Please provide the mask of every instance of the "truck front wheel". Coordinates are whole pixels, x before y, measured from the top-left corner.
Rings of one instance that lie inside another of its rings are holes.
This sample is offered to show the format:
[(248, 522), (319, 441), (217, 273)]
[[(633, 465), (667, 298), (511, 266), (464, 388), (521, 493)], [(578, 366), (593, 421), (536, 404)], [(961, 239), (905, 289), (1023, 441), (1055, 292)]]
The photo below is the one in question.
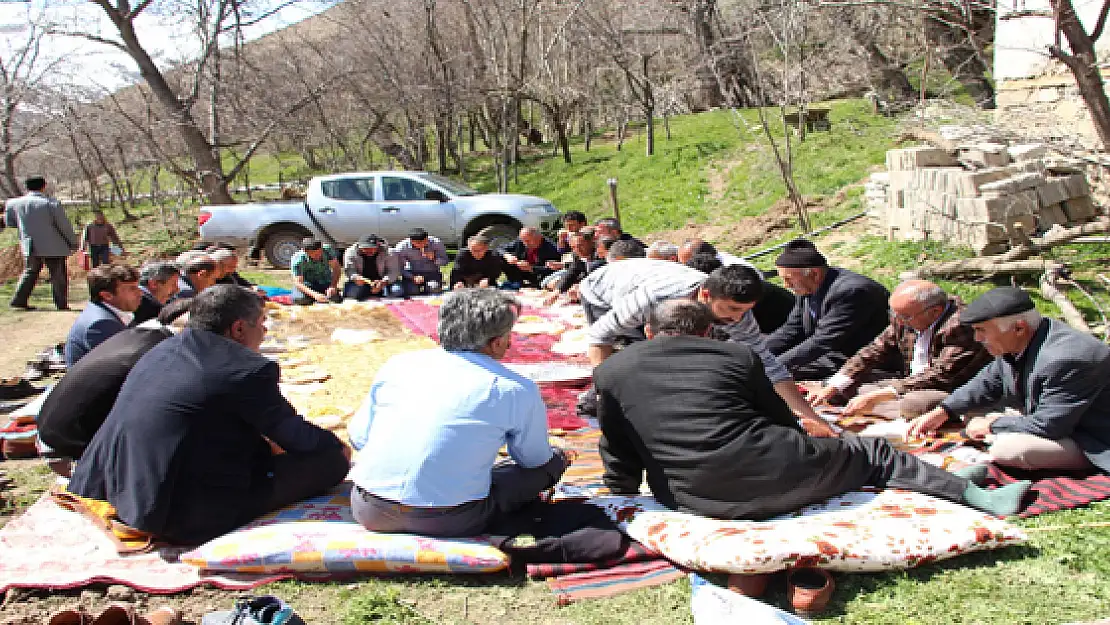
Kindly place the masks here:
[[(476, 234), (481, 233), (490, 239), (490, 249), (497, 250), (512, 243), (518, 236), (520, 227), (519, 223), (499, 221), (499, 222), (488, 223), (470, 234)], [(465, 239), (460, 247), (465, 247), (466, 243)]]
[(266, 238), (264, 245), (264, 253), (269, 263), (277, 269), (286, 269), (290, 267), (292, 257), (300, 250), (303, 238), (310, 236), (308, 232), (302, 230), (282, 229), (269, 234)]

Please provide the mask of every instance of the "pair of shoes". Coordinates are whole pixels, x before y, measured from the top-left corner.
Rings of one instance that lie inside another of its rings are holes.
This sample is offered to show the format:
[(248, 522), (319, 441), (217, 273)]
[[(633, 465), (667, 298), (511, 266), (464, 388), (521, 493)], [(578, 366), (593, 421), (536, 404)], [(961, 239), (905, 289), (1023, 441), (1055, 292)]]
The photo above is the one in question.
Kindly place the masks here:
[(37, 307), (27, 304), (18, 305), (13, 303), (14, 304), (10, 304), (10, 308), (17, 310), (28, 311), (32, 311), (37, 310)]
[(267, 595), (254, 597), (248, 596), (237, 599), (233, 610), (210, 613), (202, 618), (201, 625), (305, 625), (304, 621), (300, 618), (288, 604), (276, 597)]
[(23, 436), (18, 438), (4, 438), (0, 444), (0, 451), (5, 459), (26, 459), (38, 457), (37, 436)]
[(53, 615), (47, 625), (180, 625), (182, 621), (182, 614), (176, 609), (169, 606), (164, 606), (145, 616), (136, 614), (133, 607), (127, 604), (117, 603), (111, 605), (94, 618), (81, 607), (63, 610)]
[(30, 382), (20, 376), (19, 378), (8, 378), (0, 379), (0, 400), (15, 400), (22, 399), (36, 395), (43, 391), (30, 384)]

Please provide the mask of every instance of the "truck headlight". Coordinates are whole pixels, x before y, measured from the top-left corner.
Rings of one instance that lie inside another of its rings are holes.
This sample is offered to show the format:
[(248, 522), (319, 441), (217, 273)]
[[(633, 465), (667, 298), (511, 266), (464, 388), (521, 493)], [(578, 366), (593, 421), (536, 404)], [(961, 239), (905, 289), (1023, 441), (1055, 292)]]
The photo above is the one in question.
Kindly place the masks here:
[(553, 205), (550, 203), (544, 203), (540, 204), (527, 205), (521, 208), (525, 213), (532, 214), (548, 214), (557, 212)]

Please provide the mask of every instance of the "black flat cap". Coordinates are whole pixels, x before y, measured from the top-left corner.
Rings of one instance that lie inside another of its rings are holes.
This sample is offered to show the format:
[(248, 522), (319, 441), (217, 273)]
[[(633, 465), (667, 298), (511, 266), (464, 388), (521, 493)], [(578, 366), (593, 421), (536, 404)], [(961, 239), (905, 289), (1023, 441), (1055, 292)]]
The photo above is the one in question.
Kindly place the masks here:
[(987, 292), (976, 299), (963, 310), (960, 315), (960, 324), (965, 325), (980, 323), (988, 320), (1021, 313), (1034, 309), (1034, 303), (1028, 294), (1022, 289), (1011, 287), (998, 287)]
[(785, 245), (782, 252), (775, 261), (776, 266), (788, 268), (801, 268), (824, 267), (828, 265), (825, 258), (811, 241), (803, 239), (795, 239)]
[(424, 228), (416, 227), (411, 229), (409, 234), (409, 238), (413, 240), (423, 240), (428, 238), (428, 233)]
[(385, 242), (375, 234), (369, 234), (360, 238), (356, 244), (361, 249), (367, 249), (380, 247)]

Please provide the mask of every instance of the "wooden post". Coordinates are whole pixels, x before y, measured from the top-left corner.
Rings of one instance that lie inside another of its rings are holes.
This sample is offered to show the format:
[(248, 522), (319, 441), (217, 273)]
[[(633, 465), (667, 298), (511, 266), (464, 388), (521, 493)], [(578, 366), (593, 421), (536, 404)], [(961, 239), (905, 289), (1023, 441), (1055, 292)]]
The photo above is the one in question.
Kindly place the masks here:
[(620, 221), (618, 194), (617, 188), (618, 184), (617, 178), (609, 178), (607, 182), (609, 189), (613, 215), (614, 218)]

